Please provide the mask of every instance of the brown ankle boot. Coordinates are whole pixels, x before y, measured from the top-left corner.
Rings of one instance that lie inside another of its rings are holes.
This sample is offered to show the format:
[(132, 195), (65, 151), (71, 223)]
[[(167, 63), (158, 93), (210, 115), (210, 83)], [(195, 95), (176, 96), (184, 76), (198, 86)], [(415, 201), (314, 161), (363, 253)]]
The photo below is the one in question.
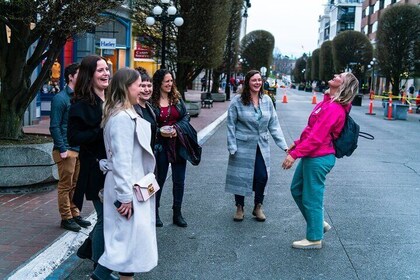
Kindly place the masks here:
[(266, 219), (266, 217), (263, 212), (262, 208), (262, 204), (261, 203), (257, 203), (259, 204), (256, 204), (252, 213), (255, 216), (257, 221), (264, 222)]
[(237, 207), (234, 217), (234, 221), (239, 222), (243, 221), (244, 217), (244, 213), (243, 206), (239, 205), (237, 205)]

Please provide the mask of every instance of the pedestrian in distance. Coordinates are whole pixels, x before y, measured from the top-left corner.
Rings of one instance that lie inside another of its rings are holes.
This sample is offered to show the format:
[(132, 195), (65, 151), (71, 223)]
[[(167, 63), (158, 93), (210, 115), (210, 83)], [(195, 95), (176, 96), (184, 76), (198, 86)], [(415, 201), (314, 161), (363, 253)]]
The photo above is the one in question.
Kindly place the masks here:
[(201, 78), (201, 92), (205, 92), (207, 88), (207, 80), (206, 76), (205, 76)]
[(149, 102), (151, 98), (153, 91), (153, 84), (151, 78), (145, 69), (141, 67), (134, 68), (139, 72), (142, 82), (141, 81), (139, 100), (138, 104), (135, 104), (134, 107), (135, 110), (141, 117), (149, 122), (151, 126), (151, 146), (153, 150), (154, 148), (157, 131), (157, 125), (156, 116), (153, 110), (151, 103)]
[(118, 271), (121, 279), (134, 279), (134, 273), (151, 271), (157, 264), (158, 259), (155, 220), (155, 196), (141, 202), (134, 197), (133, 185), (149, 173), (154, 171), (155, 161), (152, 149), (150, 145), (151, 137), (150, 123), (138, 115), (134, 109), (133, 105), (138, 104), (141, 90), (141, 78), (137, 70), (127, 68), (123, 68), (116, 71), (111, 81), (110, 87), (106, 96), (102, 125), (104, 132), (104, 138), (107, 155), (107, 161), (101, 160), (102, 169), (106, 174), (104, 189), (104, 226), (105, 250), (99, 261), (98, 265), (91, 276), (93, 280), (107, 280), (113, 271)]
[(181, 210), (183, 201), (186, 170), (186, 164), (187, 160), (196, 166), (202, 153), (197, 142), (197, 134), (195, 130), (189, 123), (190, 117), (176, 87), (172, 75), (168, 70), (161, 69), (156, 71), (153, 77), (153, 92), (151, 101), (155, 111), (159, 130), (154, 151), (155, 152), (157, 171), (157, 181), (160, 187), (156, 197), (156, 227), (162, 227), (163, 223), (160, 219), (159, 214), (160, 200), (167, 174), (169, 165), (171, 164), (173, 189), (173, 223), (180, 227), (187, 227), (187, 223), (182, 215)]
[(231, 102), (228, 109), (227, 124), (227, 146), (229, 153), (225, 190), (235, 195), (236, 211), (234, 215), (234, 221), (242, 221), (244, 218), (244, 204), (245, 196), (250, 196), (254, 191), (254, 206), (252, 214), (255, 216), (257, 221), (264, 222), (266, 217), (262, 209), (263, 200), (267, 189), (266, 187), (270, 172), (270, 155), (269, 136), (270, 134), (278, 147), (285, 151), (287, 150), (287, 145), (274, 107), (271, 98), (263, 93), (263, 80), (259, 71), (251, 70), (246, 75), (242, 93), (234, 97)]
[(293, 177), (291, 185), (291, 193), (296, 203), (306, 222), (306, 238), (302, 240), (293, 242), (292, 247), (300, 249), (318, 249), (322, 248), (323, 234), (328, 231), (331, 227), (324, 219), (324, 205), (323, 205), (326, 176), (331, 171), (335, 164), (335, 150), (332, 141), (339, 136), (344, 126), (346, 118), (346, 114), (350, 111), (352, 102), (358, 91), (359, 82), (352, 73), (345, 72), (334, 76), (328, 83), (330, 89), (325, 92), (323, 100), (315, 106), (309, 117), (308, 123), (301, 134), (299, 139), (295, 140), (288, 150), (288, 154), (282, 164), (283, 169), (287, 169), (291, 168), (296, 159), (300, 158)]
[(82, 258), (92, 259), (95, 264), (97, 263), (104, 250), (103, 225), (103, 206), (98, 193), (103, 189), (105, 177), (99, 166), (99, 161), (106, 158), (106, 154), (103, 137), (103, 131), (101, 127), (103, 103), (105, 99), (105, 91), (109, 83), (109, 70), (105, 59), (96, 55), (90, 55), (83, 58), (80, 65), (79, 72), (75, 88), (75, 96), (69, 112), (68, 135), (69, 144), (72, 146), (80, 146), (79, 158), (80, 160), (80, 172), (73, 200), (78, 209), (82, 209), (84, 197), (88, 200), (92, 201), (97, 215), (97, 221), (89, 236), (78, 250), (77, 255)]
[(66, 87), (60, 92), (54, 96), (51, 102), (51, 106), (50, 125), (49, 129), (54, 143), (52, 154), (54, 162), (57, 164), (59, 179), (57, 188), (58, 194), (58, 208), (61, 218), (61, 222), (60, 226), (65, 229), (76, 232), (80, 231), (81, 227), (86, 228), (92, 224), (80, 216), (80, 212), (76, 205), (72, 202), (80, 167), (78, 152), (80, 147), (74, 146), (69, 146), (67, 138), (67, 133), (68, 117), (70, 105), (70, 101), (74, 93), (74, 89), (79, 69), (79, 63), (73, 63), (66, 67), (64, 74), (66, 83)]

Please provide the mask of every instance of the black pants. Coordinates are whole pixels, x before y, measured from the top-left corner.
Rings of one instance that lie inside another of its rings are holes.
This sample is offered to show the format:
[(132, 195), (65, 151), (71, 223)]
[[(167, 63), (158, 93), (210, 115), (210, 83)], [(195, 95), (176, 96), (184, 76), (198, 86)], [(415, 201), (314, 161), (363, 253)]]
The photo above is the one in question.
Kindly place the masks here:
[[(259, 203), (263, 204), (264, 197), (264, 193), (268, 178), (268, 176), (266, 166), (262, 155), (259, 146), (257, 146), (256, 156), (254, 168), (253, 189), (255, 193), (254, 199), (254, 203), (255, 205)], [(239, 195), (235, 195), (235, 202), (237, 206), (239, 205), (244, 206), (244, 196)]]

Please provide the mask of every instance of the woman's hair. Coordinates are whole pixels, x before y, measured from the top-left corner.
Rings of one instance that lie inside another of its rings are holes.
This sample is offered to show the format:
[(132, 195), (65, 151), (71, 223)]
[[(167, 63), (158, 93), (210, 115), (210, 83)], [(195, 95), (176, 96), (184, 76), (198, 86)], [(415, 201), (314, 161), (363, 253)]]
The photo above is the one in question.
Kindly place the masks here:
[(105, 58), (97, 55), (90, 55), (83, 58), (80, 64), (79, 71), (75, 86), (74, 93), (74, 100), (83, 100), (88, 102), (89, 104), (94, 105), (95, 103), (95, 93), (93, 87), (93, 77), (96, 71), (97, 67), (97, 63), (99, 60), (103, 60), (106, 62)]
[[(151, 99), (152, 104), (155, 106), (160, 107), (160, 102), (159, 104), (160, 96), (160, 92), (162, 83), (166, 74), (170, 74), (173, 77), (172, 73), (165, 69), (158, 69), (153, 76), (153, 91)], [(179, 101), (181, 98), (181, 96), (175, 85), (175, 81), (174, 79), (172, 86), (172, 88), (168, 95), (168, 98), (170, 102), (170, 105), (176, 105)]]
[[(243, 82), (243, 87), (241, 95), (241, 100), (244, 105), (247, 106), (251, 104), (251, 97), (250, 86), (249, 84), (252, 77), (257, 74), (261, 75), (259, 71), (255, 70), (251, 70), (246, 74), (244, 84)], [(259, 96), (261, 96), (263, 92), (263, 87), (261, 86), (259, 94)]]
[(351, 73), (349, 72), (345, 72), (343, 76), (343, 83), (338, 87), (337, 91), (332, 99), (333, 102), (337, 102), (343, 105), (346, 105), (351, 103), (356, 95), (358, 91), (359, 86), (359, 82), (355, 76)]
[(148, 81), (146, 82), (152, 82), (152, 80), (146, 69), (142, 67), (136, 67), (135, 70), (138, 71), (142, 80), (142, 82)]
[(128, 68), (122, 68), (117, 70), (113, 76), (111, 83), (108, 89), (107, 95), (105, 97), (104, 109), (103, 112), (102, 127), (104, 127), (106, 123), (112, 115), (116, 115), (119, 111), (130, 108), (132, 105), (129, 100), (128, 97), (129, 92), (128, 89), (133, 83), (137, 81), (140, 75), (139, 75), (138, 71)]

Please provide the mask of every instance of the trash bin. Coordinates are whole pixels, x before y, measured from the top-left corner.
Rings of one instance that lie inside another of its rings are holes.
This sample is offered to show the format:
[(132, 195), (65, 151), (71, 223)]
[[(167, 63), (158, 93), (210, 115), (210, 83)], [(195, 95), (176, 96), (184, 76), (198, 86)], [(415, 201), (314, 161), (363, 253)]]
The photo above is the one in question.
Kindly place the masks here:
[(361, 94), (357, 94), (353, 100), (352, 103), (353, 106), (360, 106), (362, 105), (362, 101), (363, 95)]

